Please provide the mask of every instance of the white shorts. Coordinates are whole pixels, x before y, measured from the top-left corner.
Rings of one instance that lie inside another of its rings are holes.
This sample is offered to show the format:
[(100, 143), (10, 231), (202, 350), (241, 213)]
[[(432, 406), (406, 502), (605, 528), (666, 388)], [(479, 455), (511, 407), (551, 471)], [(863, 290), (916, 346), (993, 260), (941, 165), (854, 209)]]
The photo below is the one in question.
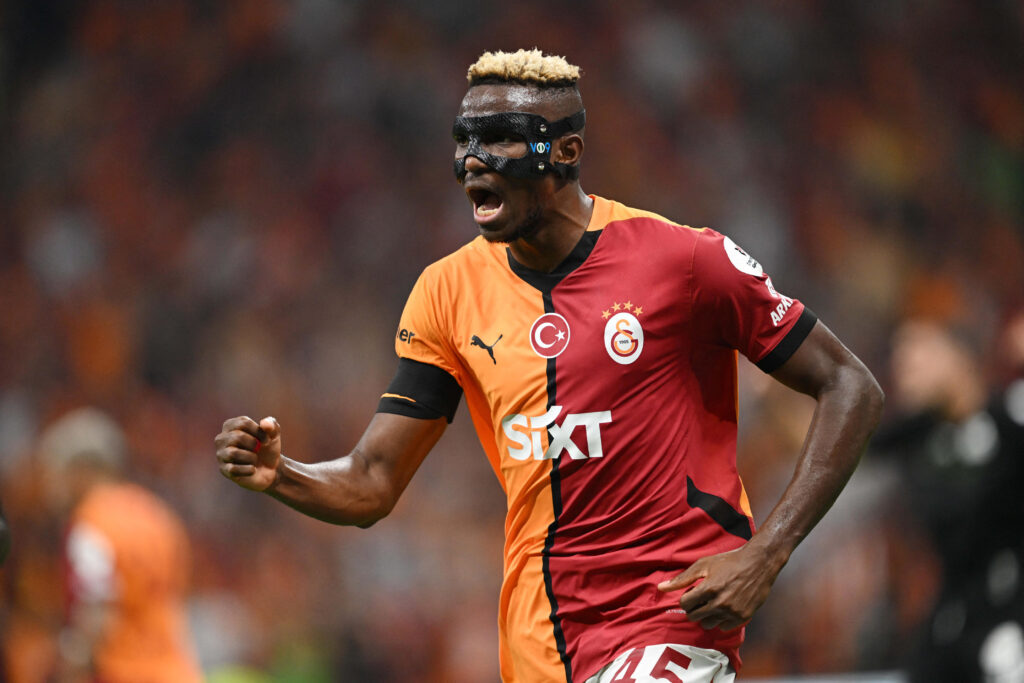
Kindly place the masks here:
[(587, 680), (586, 683), (681, 683), (734, 683), (736, 674), (725, 655), (715, 650), (676, 644), (658, 644), (625, 651)]

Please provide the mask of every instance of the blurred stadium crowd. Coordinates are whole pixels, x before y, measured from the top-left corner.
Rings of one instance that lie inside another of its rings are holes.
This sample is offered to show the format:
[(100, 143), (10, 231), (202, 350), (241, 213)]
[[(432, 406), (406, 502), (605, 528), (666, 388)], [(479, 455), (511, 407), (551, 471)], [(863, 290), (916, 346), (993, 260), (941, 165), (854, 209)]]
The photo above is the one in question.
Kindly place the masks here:
[[(803, 300), (872, 368), (890, 394), (890, 421), (903, 405), (890, 368), (892, 335), (908, 320), (928, 319), (967, 338), (986, 391), (998, 395), (1024, 374), (1024, 333), (1012, 326), (1024, 310), (1024, 9), (1019, 2), (797, 0), (793, 2), (517, 2), (273, 0), (50, 0), (6, 3), (2, 11), (2, 193), (0, 197), (0, 496), (14, 532), (14, 551), (1, 571), (4, 672), (10, 681), (42, 681), (62, 619), (61, 521), (45, 513), (34, 452), (40, 430), (67, 409), (90, 404), (113, 414), (128, 435), (133, 478), (159, 493), (184, 518), (192, 544), (190, 615), (204, 668), (211, 679), (315, 681), (486, 681), (496, 679), (496, 603), (501, 570), (503, 498), (462, 410), (391, 516), (367, 532), (324, 525), (233, 486), (218, 475), (211, 441), (227, 416), (274, 414), (282, 424), (286, 453), (309, 461), (338, 455), (355, 444), (395, 366), (392, 337), (405, 297), (421, 268), (475, 236), (470, 207), (451, 176), (450, 123), (464, 91), (464, 69), (484, 50), (539, 46), (581, 65), (588, 120), (583, 189), (727, 234), (766, 265), (780, 289)], [(797, 552), (751, 629), (744, 655), (749, 676), (898, 668), (939, 589), (939, 557), (902, 495), (901, 469), (890, 458), (871, 453), (835, 509)], [(743, 362), (740, 469), (761, 520), (787, 481), (813, 406)]]

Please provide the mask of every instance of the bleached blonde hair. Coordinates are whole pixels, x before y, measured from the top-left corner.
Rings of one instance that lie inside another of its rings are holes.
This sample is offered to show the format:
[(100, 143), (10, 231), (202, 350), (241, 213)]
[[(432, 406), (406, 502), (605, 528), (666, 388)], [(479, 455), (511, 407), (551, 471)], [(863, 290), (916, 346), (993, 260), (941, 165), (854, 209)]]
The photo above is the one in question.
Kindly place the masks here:
[(533, 85), (544, 88), (567, 87), (575, 86), (581, 74), (579, 67), (571, 64), (563, 57), (543, 54), (541, 50), (535, 48), (531, 50), (520, 49), (515, 52), (485, 52), (468, 68), (467, 76), (470, 86), (486, 83), (516, 83)]

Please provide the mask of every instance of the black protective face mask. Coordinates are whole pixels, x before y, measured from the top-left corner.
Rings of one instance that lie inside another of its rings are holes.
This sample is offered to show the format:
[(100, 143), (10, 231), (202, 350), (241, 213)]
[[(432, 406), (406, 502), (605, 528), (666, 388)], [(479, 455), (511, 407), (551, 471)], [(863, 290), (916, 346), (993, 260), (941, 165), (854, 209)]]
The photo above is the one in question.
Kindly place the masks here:
[[(539, 115), (519, 112), (509, 112), (476, 117), (457, 117), (453, 126), (453, 136), (459, 144), (467, 146), (465, 155), (455, 160), (454, 169), (455, 175), (460, 184), (466, 176), (465, 161), (468, 156), (474, 156), (499, 174), (525, 179), (541, 177), (550, 171), (566, 179), (576, 179), (580, 175), (578, 166), (549, 162), (552, 141), (564, 135), (581, 130), (585, 124), (585, 110), (581, 110), (575, 114), (552, 122)], [(524, 157), (513, 158), (497, 155), (484, 151), (483, 146), (507, 138), (520, 139), (526, 141), (527, 153)]]

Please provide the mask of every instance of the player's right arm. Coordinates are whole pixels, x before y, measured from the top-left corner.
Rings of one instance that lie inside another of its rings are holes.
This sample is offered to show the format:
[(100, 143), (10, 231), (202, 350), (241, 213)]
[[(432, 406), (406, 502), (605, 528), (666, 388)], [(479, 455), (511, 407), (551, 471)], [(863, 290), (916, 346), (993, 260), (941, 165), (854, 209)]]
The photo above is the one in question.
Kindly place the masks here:
[(227, 420), (215, 440), (220, 473), (246, 489), (264, 492), (305, 514), (330, 523), (368, 527), (389, 513), (427, 454), (440, 438), (448, 422), (445, 418), (427, 419), (379, 411), (371, 421), (359, 442), (350, 453), (339, 458), (311, 464), (300, 462), (282, 455), (281, 427), (274, 417), (266, 417), (258, 422), (248, 417), (237, 417)]
[(332, 523), (367, 527), (389, 514), (417, 469), (452, 420), (462, 395), (458, 361), (450, 339), (451, 324), (446, 317), (455, 296), (453, 287), (443, 278), (443, 269), (433, 265), (423, 272), (409, 295), (395, 339), (395, 349), (399, 359), (396, 373), (379, 403), (377, 411), (355, 448), (345, 456), (310, 464), (282, 456), (281, 427), (272, 416), (257, 421), (243, 416), (227, 420), (215, 441), (221, 474), (247, 489), (261, 491), (310, 516)]

